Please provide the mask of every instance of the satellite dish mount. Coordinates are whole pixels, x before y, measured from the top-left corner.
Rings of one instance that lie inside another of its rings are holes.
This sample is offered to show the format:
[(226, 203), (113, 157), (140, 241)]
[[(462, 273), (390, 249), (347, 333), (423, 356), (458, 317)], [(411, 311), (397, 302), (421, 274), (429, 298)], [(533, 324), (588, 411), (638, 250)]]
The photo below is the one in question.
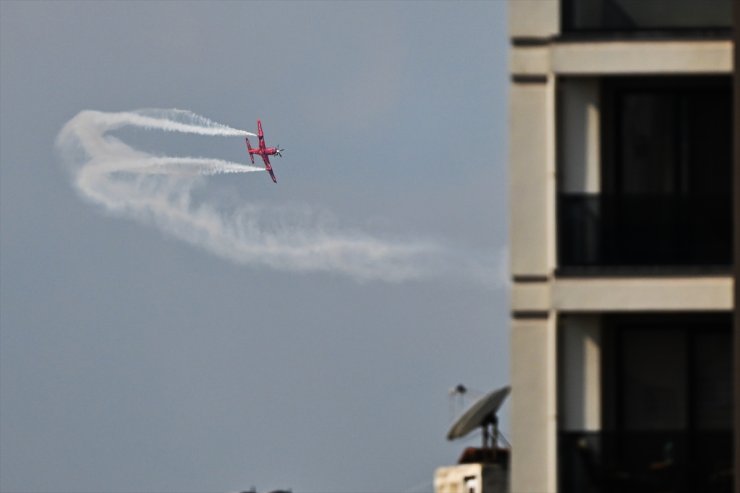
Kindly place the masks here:
[(496, 414), (491, 414), (485, 422), (481, 423), (482, 437), (482, 449), (490, 448), (495, 450), (497, 448), (499, 439), (498, 418)]

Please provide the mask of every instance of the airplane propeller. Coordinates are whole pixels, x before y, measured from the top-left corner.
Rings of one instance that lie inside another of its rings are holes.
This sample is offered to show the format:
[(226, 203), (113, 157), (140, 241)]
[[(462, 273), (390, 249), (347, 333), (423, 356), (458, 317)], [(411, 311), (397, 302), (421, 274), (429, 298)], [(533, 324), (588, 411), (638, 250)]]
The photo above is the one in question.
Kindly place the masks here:
[(281, 157), (282, 157), (282, 152), (286, 149), (281, 148), (278, 144), (276, 154)]

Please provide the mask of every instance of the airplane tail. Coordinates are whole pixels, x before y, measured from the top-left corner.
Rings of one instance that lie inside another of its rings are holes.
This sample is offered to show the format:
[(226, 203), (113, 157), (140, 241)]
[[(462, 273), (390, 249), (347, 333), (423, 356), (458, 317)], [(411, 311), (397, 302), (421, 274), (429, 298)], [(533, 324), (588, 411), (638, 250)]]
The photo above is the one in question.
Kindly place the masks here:
[(249, 156), (251, 160), (252, 164), (254, 164), (254, 159), (252, 151), (252, 148), (248, 138), (246, 137), (245, 136), (246, 144)]

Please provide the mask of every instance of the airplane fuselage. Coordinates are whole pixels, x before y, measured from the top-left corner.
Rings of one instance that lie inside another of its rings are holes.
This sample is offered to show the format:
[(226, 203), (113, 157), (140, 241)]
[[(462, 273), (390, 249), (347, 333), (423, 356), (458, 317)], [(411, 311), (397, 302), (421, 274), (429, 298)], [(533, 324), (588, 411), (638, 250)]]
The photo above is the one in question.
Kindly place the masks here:
[(249, 150), (249, 153), (258, 155), (263, 156), (265, 155), (270, 156), (278, 154), (278, 150), (277, 147), (267, 147), (263, 149), (261, 149), (261, 148)]

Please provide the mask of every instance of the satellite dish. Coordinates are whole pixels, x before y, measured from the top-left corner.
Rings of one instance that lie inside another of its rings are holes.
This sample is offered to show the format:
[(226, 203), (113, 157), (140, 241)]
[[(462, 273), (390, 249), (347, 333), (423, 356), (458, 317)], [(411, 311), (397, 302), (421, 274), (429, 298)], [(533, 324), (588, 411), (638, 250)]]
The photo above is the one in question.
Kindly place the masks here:
[(497, 445), (498, 439), (498, 422), (497, 413), (511, 390), (511, 386), (507, 386), (491, 392), (487, 394), (474, 403), (452, 426), (447, 435), (447, 440), (452, 440), (463, 437), (479, 427), (483, 429), (483, 448), (489, 447), (488, 440), (488, 429), (491, 425), (493, 429), (492, 443), (494, 449)]

